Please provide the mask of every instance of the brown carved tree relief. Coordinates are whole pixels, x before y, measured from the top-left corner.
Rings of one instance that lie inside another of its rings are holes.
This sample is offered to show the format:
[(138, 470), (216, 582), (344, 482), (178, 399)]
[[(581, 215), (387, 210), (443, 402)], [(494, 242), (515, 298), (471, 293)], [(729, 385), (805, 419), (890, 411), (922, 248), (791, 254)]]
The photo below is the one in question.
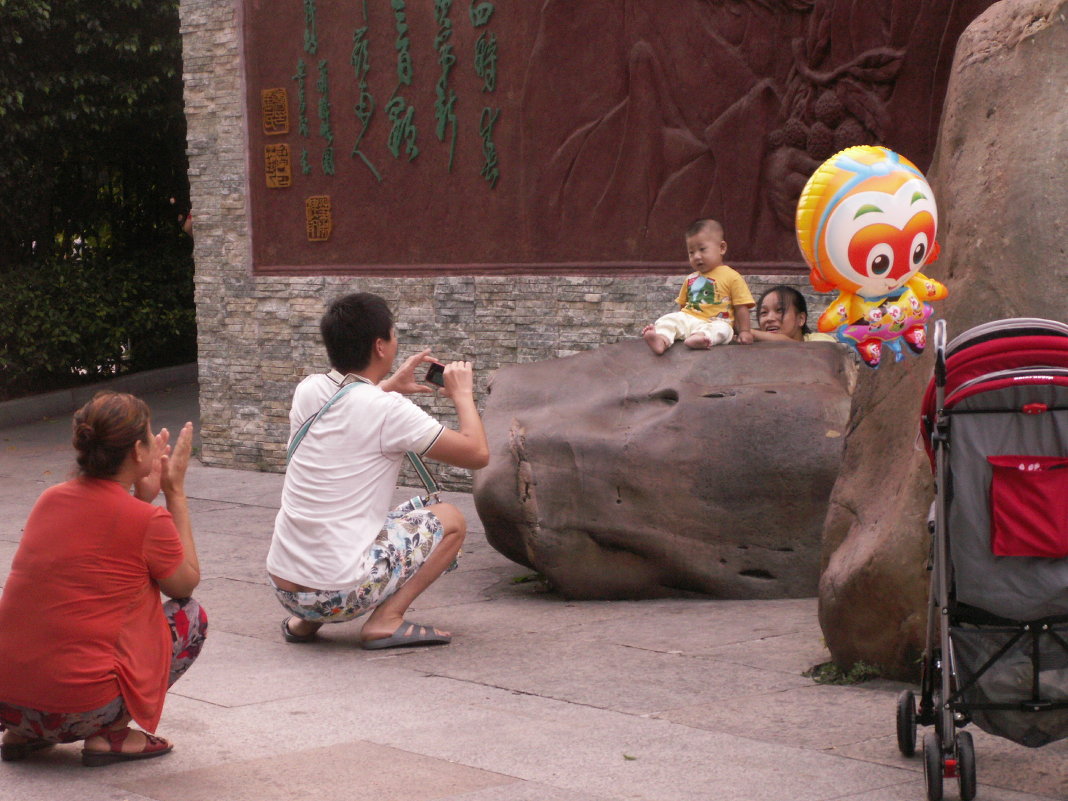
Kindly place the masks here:
[[(288, 97), (288, 132), (249, 126), (254, 263), (261, 272), (493, 272), (674, 271), (681, 268), (681, 228), (698, 216), (717, 216), (726, 226), (730, 263), (762, 269), (800, 264), (793, 233), (793, 208), (803, 183), (823, 159), (849, 144), (885, 143), (926, 169), (933, 149), (954, 44), (960, 31), (993, 0), (680, 0), (667, 6), (660, 0), (548, 0), (538, 3), (393, 0), (275, 4), (245, 0), (249, 118), (262, 118), (264, 97), (272, 100), (271, 120), (279, 119), (278, 97)], [(307, 238), (306, 199), (330, 196), (331, 226), (328, 238)], [(265, 180), (271, 153), (276, 173), (283, 144), (292, 156), (289, 178)], [(315, 53), (308, 51), (309, 19), (313, 20)]]

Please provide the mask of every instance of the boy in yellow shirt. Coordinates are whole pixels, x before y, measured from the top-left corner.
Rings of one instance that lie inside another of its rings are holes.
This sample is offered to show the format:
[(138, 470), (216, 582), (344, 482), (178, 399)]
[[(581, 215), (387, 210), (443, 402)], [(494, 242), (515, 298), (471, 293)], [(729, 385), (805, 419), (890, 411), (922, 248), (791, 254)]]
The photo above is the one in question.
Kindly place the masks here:
[(692, 223), (685, 233), (690, 265), (694, 271), (687, 276), (676, 300), (680, 310), (665, 315), (643, 329), (642, 336), (654, 354), (661, 355), (677, 340), (682, 340), (688, 348), (705, 349), (730, 342), (735, 336), (736, 325), (738, 342), (745, 344), (753, 343), (749, 310), (755, 302), (742, 276), (721, 261), (726, 250), (722, 226), (716, 220), (705, 218)]

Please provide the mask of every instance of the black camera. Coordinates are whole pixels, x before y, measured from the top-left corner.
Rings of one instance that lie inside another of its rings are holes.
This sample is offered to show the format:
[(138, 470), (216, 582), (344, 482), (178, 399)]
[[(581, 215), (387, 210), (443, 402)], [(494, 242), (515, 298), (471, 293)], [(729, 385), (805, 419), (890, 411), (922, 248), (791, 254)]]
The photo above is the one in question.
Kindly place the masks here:
[(444, 386), (444, 365), (436, 362), (430, 364), (425, 379), (426, 382), (431, 383), (443, 388)]

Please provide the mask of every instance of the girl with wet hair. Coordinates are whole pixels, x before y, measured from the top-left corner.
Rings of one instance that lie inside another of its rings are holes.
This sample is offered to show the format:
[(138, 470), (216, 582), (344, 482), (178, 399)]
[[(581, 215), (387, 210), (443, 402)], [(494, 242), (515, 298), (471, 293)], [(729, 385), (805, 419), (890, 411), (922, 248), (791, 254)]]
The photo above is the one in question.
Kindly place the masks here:
[[(160, 718), (166, 690), (199, 655), (208, 624), (204, 610), (190, 596), (201, 578), (183, 484), (191, 453), (192, 423), (186, 423), (172, 449), (168, 430), (152, 434), (148, 406), (132, 395), (107, 392), (99, 394), (74, 414), (72, 438), (78, 470), (75, 478), (44, 491), (28, 517), (0, 602), (0, 756), (5, 761), (18, 761), (55, 744), (84, 740), (82, 763), (90, 767), (160, 756), (172, 750), (169, 742), (152, 734)], [(151, 503), (162, 490), (167, 508)], [(160, 590), (172, 600), (161, 603)], [(130, 728), (131, 719), (144, 729)]]

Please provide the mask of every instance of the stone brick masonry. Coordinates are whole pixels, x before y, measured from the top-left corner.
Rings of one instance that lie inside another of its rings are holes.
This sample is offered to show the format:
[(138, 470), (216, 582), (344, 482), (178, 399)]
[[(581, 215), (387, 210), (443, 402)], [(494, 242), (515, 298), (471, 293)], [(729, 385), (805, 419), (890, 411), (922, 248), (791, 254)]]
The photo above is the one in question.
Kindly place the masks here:
[[(396, 313), (402, 357), (428, 345), (443, 359), (462, 358), (474, 361), (481, 390), (492, 371), (502, 365), (558, 357), (639, 335), (642, 326), (671, 309), (685, 267), (681, 260), (679, 277), (456, 276), (389, 278), (342, 276), (285, 277), (256, 275), (252, 273), (247, 200), (246, 118), (243, 87), (240, 0), (181, 0), (190, 185), (194, 215), (202, 457), (206, 465), (269, 471), (283, 470), (291, 390), (303, 376), (328, 368), (318, 335), (318, 319), (330, 299), (351, 291), (370, 291), (384, 296)], [(791, 282), (806, 291), (813, 311), (824, 305), (799, 277), (747, 276), (753, 294), (774, 283)], [(447, 489), (470, 489), (469, 472), (435, 465), (438, 481)], [(454, 425), (449, 401), (429, 397), (418, 400), (429, 412)], [(401, 480), (417, 484), (414, 475), (407, 474)]]

